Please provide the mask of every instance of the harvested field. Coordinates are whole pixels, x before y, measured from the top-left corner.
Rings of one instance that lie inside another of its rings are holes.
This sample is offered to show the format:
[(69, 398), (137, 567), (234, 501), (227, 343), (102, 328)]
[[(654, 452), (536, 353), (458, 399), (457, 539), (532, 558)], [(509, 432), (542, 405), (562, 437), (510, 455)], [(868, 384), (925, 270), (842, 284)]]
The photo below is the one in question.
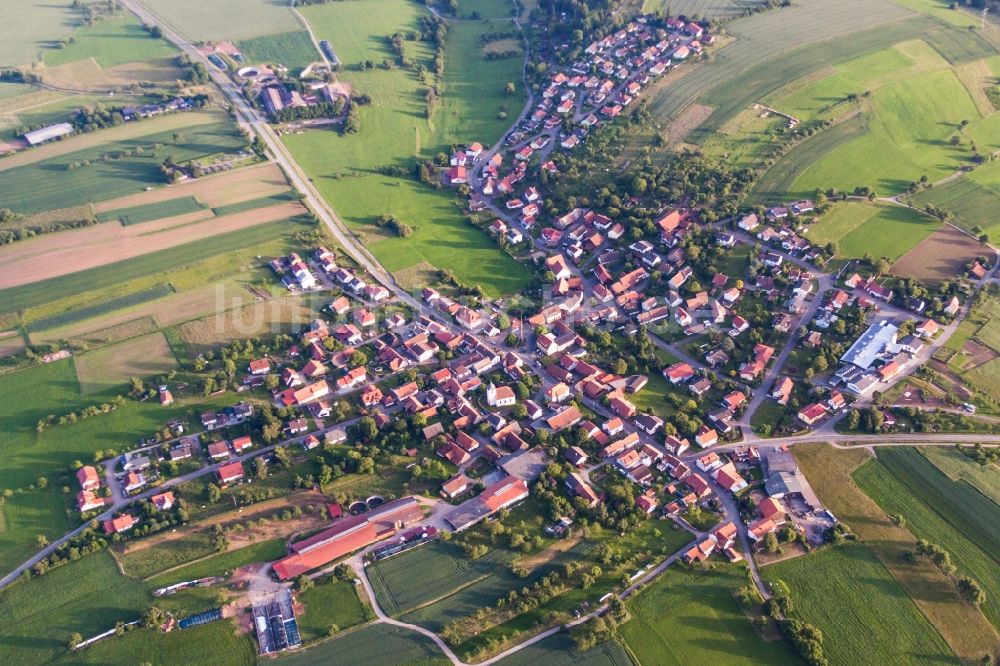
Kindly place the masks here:
[(125, 383), (131, 376), (151, 376), (165, 373), (177, 367), (177, 361), (166, 339), (162, 333), (157, 332), (135, 338), (113, 345), (77, 356), (75, 360), (75, 366), (80, 386), (80, 392), (84, 395), (101, 391), (116, 385)]
[(202, 223), (186, 224), (175, 230), (164, 230), (160, 233), (148, 233), (159, 230), (156, 225), (175, 222), (171, 220), (125, 227), (105, 224), (43, 237), (0, 248), (0, 285), (17, 286), (89, 269), (238, 230), (290, 218), (303, 213), (306, 209), (299, 203), (295, 202), (250, 211), (246, 213), (213, 219)]
[(964, 271), (965, 266), (984, 252), (984, 246), (975, 239), (949, 225), (943, 225), (896, 261), (890, 269), (893, 274), (913, 278), (932, 283), (938, 283), (946, 279), (958, 278)]
[(165, 188), (138, 193), (94, 204), (94, 209), (99, 213), (163, 202), (183, 196), (193, 197), (211, 208), (216, 208), (276, 194), (288, 190), (289, 186), (280, 167), (272, 163), (261, 164), (187, 181)]
[(312, 307), (307, 299), (296, 296), (288, 296), (268, 301), (249, 304), (251, 305), (183, 324), (179, 329), (181, 337), (188, 346), (189, 356), (193, 356), (220, 345), (227, 344), (233, 340), (255, 337), (266, 332), (293, 331), (301, 330), (311, 322), (321, 304), (318, 300)]
[(705, 122), (714, 111), (713, 107), (695, 103), (687, 107), (676, 116), (669, 121), (666, 128), (668, 142), (672, 144), (679, 144), (695, 129)]
[[(0, 358), (17, 354), (24, 350), (25, 346), (23, 338), (19, 331), (5, 331), (0, 333)], [(2, 523), (0, 523), (0, 532), (3, 532)]]

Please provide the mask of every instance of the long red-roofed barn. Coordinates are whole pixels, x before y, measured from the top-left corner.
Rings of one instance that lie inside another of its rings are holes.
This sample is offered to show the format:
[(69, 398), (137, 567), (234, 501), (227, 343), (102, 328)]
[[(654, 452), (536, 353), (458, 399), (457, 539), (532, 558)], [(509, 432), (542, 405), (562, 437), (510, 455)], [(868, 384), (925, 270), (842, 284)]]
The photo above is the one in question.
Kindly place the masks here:
[(293, 553), (272, 565), (276, 575), (283, 580), (287, 580), (331, 562), (341, 557), (392, 535), (398, 530), (420, 522), (424, 516), (423, 510), (413, 496), (389, 502), (367, 513), (350, 517), (338, 522), (334, 526), (307, 539), (291, 544)]

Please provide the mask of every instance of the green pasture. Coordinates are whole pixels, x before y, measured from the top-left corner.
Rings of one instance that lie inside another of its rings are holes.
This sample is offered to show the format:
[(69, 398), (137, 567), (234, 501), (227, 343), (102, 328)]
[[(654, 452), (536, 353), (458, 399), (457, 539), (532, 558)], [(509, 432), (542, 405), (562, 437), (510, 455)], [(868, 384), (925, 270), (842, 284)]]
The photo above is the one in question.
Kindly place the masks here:
[[(228, 120), (183, 128), (180, 132), (169, 131), (151, 134), (134, 139), (107, 143), (95, 148), (86, 149), (6, 170), (0, 180), (0, 199), (11, 209), (24, 215), (115, 198), (165, 184), (160, 168), (163, 161), (168, 157), (180, 162), (242, 148), (247, 143), (235, 124)], [(126, 158), (110, 159), (127, 151), (134, 151), (141, 147), (143, 152)], [(68, 165), (89, 160), (91, 165), (72, 169)], [(174, 144), (174, 134), (179, 135), (180, 141)]]
[(305, 605), (305, 611), (297, 617), (297, 622), (304, 642), (309, 642), (325, 638), (331, 625), (335, 625), (342, 630), (364, 623), (366, 619), (365, 610), (358, 596), (355, 584), (348, 582), (332, 579), (326, 582), (319, 582), (311, 588), (298, 596), (298, 601)]
[(305, 650), (298, 650), (280, 658), (276, 663), (280, 666), (317, 666), (330, 663), (361, 664), (368, 666), (396, 666), (400, 664), (419, 664), (423, 666), (444, 666), (451, 664), (432, 640), (424, 635), (404, 628), (383, 624), (377, 624), (362, 628)]
[(758, 635), (733, 595), (734, 591), (748, 582), (740, 567), (720, 565), (710, 568), (683, 568), (678, 565), (667, 571), (626, 604), (632, 618), (619, 628), (619, 634), (640, 663), (671, 664), (686, 664), (718, 661), (730, 664), (798, 664), (799, 660), (790, 645), (782, 640), (768, 641)]
[(959, 575), (967, 575), (979, 582), (986, 594), (986, 602), (981, 609), (995, 627), (1000, 627), (1000, 561), (975, 545), (935, 512), (935, 507), (926, 503), (922, 496), (915, 494), (904, 485), (878, 460), (870, 460), (852, 474), (854, 481), (890, 516), (902, 515), (906, 521), (906, 527), (915, 537), (925, 539), (946, 549), (951, 556), (951, 561), (958, 569)]
[(492, 19), (510, 19), (514, 12), (512, 4), (507, 0), (458, 0), (458, 16), (465, 18)]
[(138, 22), (132, 14), (119, 18), (105, 19), (92, 26), (82, 26), (73, 33), (74, 42), (58, 49), (47, 51), (43, 58), (44, 64), (50, 67), (92, 58), (102, 67), (106, 68), (124, 64), (144, 62), (177, 54), (177, 50), (165, 40), (152, 37)]
[(140, 4), (148, 8), (184, 36), (193, 41), (208, 41), (246, 39), (258, 36), (291, 32), (301, 29), (301, 25), (289, 9), (289, 4), (280, 0), (213, 0), (209, 3), (202, 0), (141, 0)]
[(1000, 225), (996, 213), (1000, 208), (1000, 162), (995, 161), (982, 166), (954, 180), (921, 192), (908, 199), (912, 205), (923, 207), (929, 204), (952, 212), (955, 224), (970, 232), (977, 228), (987, 233), (994, 242), (1000, 237)]
[(0, 66), (30, 65), (41, 61), (44, 54), (57, 45), (59, 41), (71, 33), (82, 17), (82, 13), (72, 8), (70, 3), (55, 3), (44, 0), (21, 0), (4, 4), (2, 36), (0, 40)]
[(837, 243), (838, 255), (845, 258), (860, 258), (868, 254), (877, 257), (887, 257), (891, 262), (906, 253), (941, 225), (938, 221), (930, 217), (904, 207), (887, 204), (873, 204), (866, 202), (847, 202), (836, 205), (808, 230), (807, 237), (816, 244)]
[(874, 554), (862, 543), (852, 543), (769, 565), (762, 572), (767, 581), (781, 580), (789, 587), (794, 607), (792, 616), (814, 625), (822, 631), (824, 650), (831, 662), (844, 665), (882, 663), (905, 664), (925, 664), (932, 660), (941, 663), (957, 663), (948, 646)]
[(192, 195), (164, 201), (104, 212), (97, 215), (97, 219), (103, 222), (117, 220), (124, 226), (143, 223), (191, 213), (206, 209), (205, 205), (201, 203)]
[(37, 550), (36, 541), (37, 535), (43, 534), (51, 540), (60, 536), (76, 525), (67, 511), (68, 497), (63, 493), (61, 488), (51, 486), (45, 489), (28, 490), (22, 488), (5, 501), (0, 511), (0, 571), (9, 572), (32, 556)]
[(289, 68), (291, 73), (297, 73), (311, 63), (321, 59), (307, 32), (303, 30), (299, 30), (292, 32), (262, 36), (239, 40), (236, 45), (248, 63), (261, 64), (279, 64)]
[(164, 541), (154, 547), (150, 547), (117, 556), (125, 574), (136, 579), (145, 579), (167, 569), (213, 554), (213, 537), (208, 531), (192, 533), (180, 538)]

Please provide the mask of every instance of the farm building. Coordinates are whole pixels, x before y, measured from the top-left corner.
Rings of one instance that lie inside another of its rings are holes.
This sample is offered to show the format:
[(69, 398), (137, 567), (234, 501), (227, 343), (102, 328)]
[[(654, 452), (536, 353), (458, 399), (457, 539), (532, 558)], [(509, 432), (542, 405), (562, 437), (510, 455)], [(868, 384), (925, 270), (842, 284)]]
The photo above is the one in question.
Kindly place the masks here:
[(74, 127), (69, 123), (59, 123), (24, 133), (23, 138), (32, 146), (36, 146), (50, 140), (56, 139), (70, 134), (74, 131)]

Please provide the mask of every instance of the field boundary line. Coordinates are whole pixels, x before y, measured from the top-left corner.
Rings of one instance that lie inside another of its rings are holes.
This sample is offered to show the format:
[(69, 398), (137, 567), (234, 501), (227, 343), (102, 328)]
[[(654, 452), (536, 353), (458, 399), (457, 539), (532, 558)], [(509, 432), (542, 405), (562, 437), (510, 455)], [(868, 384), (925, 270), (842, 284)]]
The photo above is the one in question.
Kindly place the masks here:
[(488, 573), (472, 580), (439, 597), (427, 601), (417, 605), (404, 611), (399, 611), (399, 616), (411, 613), (444, 600), (458, 593), (471, 586), (481, 582), (494, 574)]

